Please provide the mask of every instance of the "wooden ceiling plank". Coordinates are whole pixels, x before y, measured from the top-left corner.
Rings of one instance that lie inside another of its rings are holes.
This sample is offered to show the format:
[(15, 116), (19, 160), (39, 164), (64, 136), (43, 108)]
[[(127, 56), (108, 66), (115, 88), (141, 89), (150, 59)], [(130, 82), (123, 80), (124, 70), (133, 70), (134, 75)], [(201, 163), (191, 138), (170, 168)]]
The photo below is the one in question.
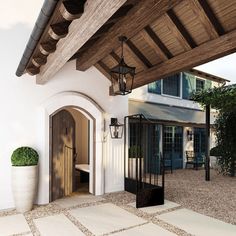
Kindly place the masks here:
[(131, 40), (128, 40), (125, 42), (128, 47), (129, 51), (132, 55), (134, 58), (135, 59), (139, 61), (145, 69), (146, 68), (151, 68), (152, 66), (152, 64), (150, 62), (143, 54), (133, 43)]
[(169, 28), (175, 36), (186, 51), (196, 47), (197, 46), (195, 42), (191, 36), (185, 28), (172, 9), (170, 9), (166, 14), (166, 22)]
[(113, 59), (118, 63), (119, 63), (121, 59), (120, 56), (118, 56), (113, 50), (110, 54)]
[(198, 18), (201, 22), (206, 30), (207, 33), (210, 34), (211, 38), (213, 39), (218, 37), (219, 36), (224, 34), (225, 32), (222, 26), (216, 17), (208, 4), (205, 0), (204, 1), (200, 0), (190, 0), (188, 2)]
[(139, 73), (135, 76), (134, 83), (134, 88), (136, 88), (152, 82), (170, 75), (176, 73), (183, 71), (188, 70), (196, 66), (206, 63), (210, 61), (227, 55), (236, 51), (236, 30), (233, 31), (218, 38), (207, 42), (189, 51), (185, 52), (170, 59), (162, 63), (144, 71)]
[(53, 77), (53, 76), (58, 70), (62, 68), (65, 63), (88, 41), (94, 34), (127, 0), (95, 0), (87, 0), (84, 8), (84, 12), (80, 18), (75, 20), (71, 23), (69, 28), (69, 32), (66, 37), (60, 40), (57, 44), (57, 50), (52, 54), (48, 56), (47, 64), (40, 68), (40, 73), (36, 77), (36, 83), (43, 84)]
[(138, 33), (145, 27), (151, 23), (165, 13), (165, 12), (181, 2), (183, 0), (171, 0), (173, 1), (165, 0), (154, 0), (150, 1), (139, 1), (127, 14), (127, 15), (114, 25), (111, 29), (106, 35), (106, 36), (102, 38), (81, 57), (77, 59), (77, 69), (83, 71), (87, 69), (103, 58), (113, 50), (114, 50), (120, 46), (118, 39), (119, 36), (123, 35), (130, 39)]
[(174, 57), (173, 56), (169, 50), (166, 47), (155, 33), (151, 28), (150, 26), (146, 26), (142, 32), (141, 32), (144, 39), (146, 43), (148, 43), (151, 48), (156, 52), (161, 59), (161, 60), (165, 61), (172, 57)]

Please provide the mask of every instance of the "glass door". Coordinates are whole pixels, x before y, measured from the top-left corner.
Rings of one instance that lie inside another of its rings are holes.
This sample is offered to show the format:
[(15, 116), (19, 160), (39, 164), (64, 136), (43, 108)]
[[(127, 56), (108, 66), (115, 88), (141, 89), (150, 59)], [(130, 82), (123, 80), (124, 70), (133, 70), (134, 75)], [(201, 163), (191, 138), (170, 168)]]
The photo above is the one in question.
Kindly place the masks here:
[(196, 157), (200, 158), (205, 155), (205, 144), (206, 136), (206, 132), (204, 128), (194, 128), (194, 152)]
[(171, 168), (172, 169), (178, 169), (183, 168), (183, 128), (180, 126), (163, 126), (163, 152), (165, 160), (165, 164), (166, 166)]

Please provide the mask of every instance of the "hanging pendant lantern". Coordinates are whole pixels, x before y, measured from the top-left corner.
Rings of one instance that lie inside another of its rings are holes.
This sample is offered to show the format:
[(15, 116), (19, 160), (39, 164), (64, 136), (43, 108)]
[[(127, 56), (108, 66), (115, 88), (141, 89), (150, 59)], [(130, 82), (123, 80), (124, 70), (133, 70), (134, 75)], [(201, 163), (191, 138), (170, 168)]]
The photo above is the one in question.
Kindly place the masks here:
[(124, 59), (123, 44), (127, 39), (125, 36), (122, 36), (118, 38), (121, 43), (121, 59), (118, 65), (111, 69), (110, 72), (112, 84), (113, 92), (116, 95), (126, 95), (132, 92), (134, 76), (135, 76), (135, 67), (131, 67), (126, 64)]

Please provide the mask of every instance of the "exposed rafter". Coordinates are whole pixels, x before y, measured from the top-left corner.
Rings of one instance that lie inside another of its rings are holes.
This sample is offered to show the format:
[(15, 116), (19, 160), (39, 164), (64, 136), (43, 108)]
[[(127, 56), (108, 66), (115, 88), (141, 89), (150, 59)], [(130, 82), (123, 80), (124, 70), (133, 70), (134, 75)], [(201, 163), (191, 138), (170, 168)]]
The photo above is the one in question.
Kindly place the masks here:
[(128, 47), (128, 48), (126, 47), (132, 55), (133, 57), (136, 61), (138, 60), (141, 65), (145, 68), (149, 68), (153, 66), (152, 65), (150, 62), (143, 54), (133, 43), (131, 40), (127, 40), (126, 43), (126, 44)]
[(190, 0), (188, 3), (190, 4), (193, 10), (198, 17), (198, 18), (204, 26), (207, 32), (213, 39), (218, 37), (219, 36), (224, 34), (225, 32), (222, 26), (216, 17), (208, 4), (206, 0)]
[(101, 28), (110, 17), (127, 1), (125, 0), (105, 0), (107, 1), (99, 0), (94, 1), (92, 0), (88, 0), (85, 6), (84, 12), (80, 18), (72, 22), (69, 28), (69, 32), (66, 37), (60, 40), (57, 45), (57, 50), (52, 54), (48, 56), (48, 63), (40, 68), (40, 74), (37, 75), (36, 80), (37, 83), (42, 84), (46, 82), (53, 77), (54, 74), (75, 54), (95, 33), (99, 28)]
[(197, 45), (191, 36), (185, 28), (174, 12), (173, 9), (170, 9), (166, 14), (166, 21), (169, 28), (178, 40), (185, 50), (189, 50), (197, 46)]
[(150, 46), (158, 55), (163, 61), (170, 59), (170, 58), (174, 56), (171, 53), (151, 28), (150, 26), (146, 26), (142, 32), (142, 35), (146, 43), (148, 43)]
[(236, 30), (233, 31), (218, 38), (205, 43), (191, 50), (174, 57), (158, 65), (137, 74), (134, 81), (134, 88), (136, 88), (152, 82), (170, 75), (179, 72), (187, 70), (199, 65), (205, 63), (236, 51)]
[(120, 35), (124, 35), (128, 38), (132, 37), (142, 30), (143, 28), (151, 23), (165, 13), (165, 12), (181, 2), (181, 0), (171, 0), (173, 1), (165, 0), (154, 0), (150, 1), (141, 1), (131, 9), (125, 17), (119, 21), (119, 24), (113, 26), (106, 36), (98, 41), (93, 47), (89, 48), (89, 50), (79, 58), (77, 60), (77, 69), (83, 71), (87, 69), (103, 58), (113, 50), (119, 47), (119, 43), (118, 38)]

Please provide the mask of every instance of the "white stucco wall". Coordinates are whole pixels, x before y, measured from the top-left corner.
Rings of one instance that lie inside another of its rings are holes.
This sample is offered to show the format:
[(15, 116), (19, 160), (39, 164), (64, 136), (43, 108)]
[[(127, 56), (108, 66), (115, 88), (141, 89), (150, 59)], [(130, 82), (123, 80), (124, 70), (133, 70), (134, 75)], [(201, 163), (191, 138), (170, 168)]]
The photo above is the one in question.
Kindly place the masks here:
[[(110, 117), (117, 117), (121, 121), (124, 116), (128, 114), (128, 108), (127, 97), (119, 96), (113, 97), (109, 96), (109, 90), (110, 82), (99, 72), (94, 67), (85, 72), (80, 72), (75, 70), (75, 61), (71, 61), (64, 66), (54, 77), (54, 78), (45, 85), (36, 85), (34, 77), (25, 75), (20, 78), (15, 77), (12, 69), (5, 78), (1, 78), (0, 97), (1, 105), (0, 128), (0, 184), (1, 188), (0, 197), (0, 209), (4, 209), (14, 207), (11, 186), (11, 168), (10, 157), (13, 150), (18, 147), (25, 145), (34, 147), (40, 153), (40, 164), (44, 161), (45, 150), (41, 150), (44, 148), (44, 138), (45, 132), (42, 120), (43, 119), (42, 108), (53, 96), (62, 92), (75, 91), (83, 93), (92, 98), (98, 104), (102, 107), (105, 112), (106, 126), (106, 132), (99, 134), (99, 137), (107, 136), (103, 145), (103, 160), (102, 165), (104, 166), (105, 186), (105, 191), (118, 191), (123, 189), (123, 153), (122, 148), (123, 140), (111, 140), (108, 131), (108, 126)], [(44, 196), (40, 196), (38, 200), (41, 204), (46, 203), (48, 198)], [(47, 174), (43, 173), (42, 179), (49, 178)], [(41, 195), (44, 193), (41, 191)]]

